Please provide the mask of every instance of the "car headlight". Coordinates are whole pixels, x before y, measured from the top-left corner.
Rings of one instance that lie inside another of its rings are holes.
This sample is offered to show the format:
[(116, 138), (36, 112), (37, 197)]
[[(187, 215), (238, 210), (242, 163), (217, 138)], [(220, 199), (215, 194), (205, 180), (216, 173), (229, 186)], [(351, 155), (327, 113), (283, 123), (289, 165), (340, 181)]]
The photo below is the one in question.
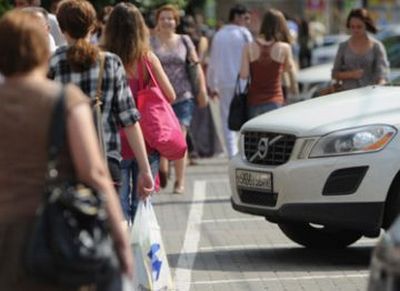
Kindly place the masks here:
[(385, 125), (370, 125), (372, 126), (367, 126), (338, 131), (327, 135), (320, 138), (318, 142), (314, 146), (309, 156), (311, 158), (329, 156), (342, 155), (371, 152), (378, 151), (385, 147), (391, 140), (396, 133), (396, 129), (391, 126)]

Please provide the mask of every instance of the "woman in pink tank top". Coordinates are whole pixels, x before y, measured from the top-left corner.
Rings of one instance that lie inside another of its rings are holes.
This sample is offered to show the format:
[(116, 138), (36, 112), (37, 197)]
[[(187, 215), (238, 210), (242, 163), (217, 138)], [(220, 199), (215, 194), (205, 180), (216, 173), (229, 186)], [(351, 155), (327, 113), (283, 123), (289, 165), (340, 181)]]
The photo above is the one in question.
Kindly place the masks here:
[[(114, 53), (120, 57), (129, 78), (129, 84), (133, 97), (136, 98), (139, 87), (139, 75), (140, 73), (145, 86), (150, 82), (149, 73), (144, 64), (146, 60), (150, 65), (153, 73), (161, 89), (168, 101), (172, 103), (175, 99), (175, 92), (156, 55), (150, 51), (149, 33), (141, 13), (137, 7), (131, 3), (127, 2), (121, 2), (115, 6), (109, 17), (105, 28), (104, 41), (104, 47), (109, 51)], [(121, 163), (121, 178), (120, 199), (122, 208), (126, 219), (128, 223), (132, 223), (136, 212), (136, 208), (139, 200), (138, 185), (138, 162), (130, 148), (128, 138), (123, 131), (120, 131), (121, 137), (121, 153), (123, 159)], [(156, 150), (151, 148), (146, 144), (150, 168), (154, 179), (157, 174), (159, 169), (159, 154)], [(138, 69), (140, 65), (142, 70)]]
[(250, 79), (249, 89), (247, 97), (248, 113), (249, 119), (261, 114), (280, 107), (284, 104), (284, 99), (282, 89), (282, 79), (284, 74), (287, 73), (290, 81), (290, 90), (292, 94), (297, 95), (298, 91), (297, 82), (295, 76), (296, 69), (290, 46), (291, 39), (285, 18), (279, 10), (270, 9), (264, 15), (259, 35), (255, 42), (249, 43), (244, 47), (240, 75), (240, 79)]

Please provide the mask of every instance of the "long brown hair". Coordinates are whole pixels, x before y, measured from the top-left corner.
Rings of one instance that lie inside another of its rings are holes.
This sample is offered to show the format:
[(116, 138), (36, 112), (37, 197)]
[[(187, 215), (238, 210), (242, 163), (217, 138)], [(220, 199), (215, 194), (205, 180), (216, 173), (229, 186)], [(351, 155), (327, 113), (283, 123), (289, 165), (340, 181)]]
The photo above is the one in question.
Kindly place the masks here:
[(57, 19), (59, 23), (61, 31), (68, 33), (69, 36), (77, 40), (74, 44), (69, 47), (67, 54), (67, 58), (70, 65), (73, 70), (81, 72), (90, 68), (97, 60), (99, 53), (99, 49), (90, 43), (85, 39), (90, 31), (94, 28), (96, 21), (96, 11), (90, 2), (85, 0), (64, 0), (59, 3), (57, 11)]
[(270, 9), (264, 14), (260, 30), (260, 34), (264, 36), (267, 41), (279, 41), (289, 43), (293, 42), (292, 41), (285, 17), (279, 10)]
[(0, 70), (6, 77), (22, 73), (27, 73), (38, 67), (47, 63), (50, 56), (50, 53), (48, 43), (48, 36), (39, 17), (31, 13), (18, 10), (12, 10), (4, 15), (0, 21)]
[(149, 32), (145, 24), (145, 22), (141, 13), (136, 6), (128, 2), (124, 3), (120, 3), (114, 7), (113, 11), (112, 11), (106, 24), (104, 38), (104, 49), (118, 55), (121, 59), (128, 72), (131, 71), (132, 66), (135, 65), (138, 60), (146, 55), (150, 51), (149, 38)]

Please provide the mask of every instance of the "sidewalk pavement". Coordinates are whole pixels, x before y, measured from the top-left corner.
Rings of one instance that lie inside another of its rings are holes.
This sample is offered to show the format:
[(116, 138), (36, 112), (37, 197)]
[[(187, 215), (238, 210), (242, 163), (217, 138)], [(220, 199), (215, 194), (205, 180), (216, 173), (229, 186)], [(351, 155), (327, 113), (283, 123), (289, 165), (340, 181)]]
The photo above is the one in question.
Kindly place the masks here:
[(305, 290), (309, 291), (320, 290), (343, 290), (348, 291), (365, 290), (368, 278), (368, 270), (371, 251), (377, 240), (362, 239), (352, 247), (336, 251), (324, 250), (314, 251), (306, 249), (288, 240), (275, 224), (267, 223), (263, 217), (247, 215), (234, 211), (230, 204), (230, 193), (227, 158), (221, 157), (199, 160), (199, 165), (188, 167), (185, 195), (172, 194), (173, 176), (169, 181), (169, 185), (153, 198), (153, 202), (162, 232), (165, 246), (178, 291), (201, 290)]

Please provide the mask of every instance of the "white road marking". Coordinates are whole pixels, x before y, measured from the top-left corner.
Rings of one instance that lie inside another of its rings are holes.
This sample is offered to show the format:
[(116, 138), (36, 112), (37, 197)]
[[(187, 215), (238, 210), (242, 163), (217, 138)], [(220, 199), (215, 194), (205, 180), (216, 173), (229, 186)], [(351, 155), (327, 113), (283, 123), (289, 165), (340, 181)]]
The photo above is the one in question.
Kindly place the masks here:
[(369, 276), (369, 273), (363, 272), (364, 273), (354, 274), (332, 275), (326, 275), (304, 276), (285, 277), (263, 278), (241, 279), (224, 280), (206, 281), (195, 281), (190, 284), (197, 285), (210, 285), (223, 284), (235, 283), (258, 282), (263, 282), (286, 281), (293, 281), (316, 280), (336, 279), (347, 278), (345, 279), (354, 278), (365, 278)]
[(294, 243), (287, 243), (283, 244), (271, 244), (259, 245), (255, 244), (239, 245), (216, 246), (200, 247), (199, 250), (205, 252), (209, 251), (228, 250), (236, 250), (257, 249), (261, 249), (282, 248), (288, 248), (299, 247), (300, 249), (300, 246)]
[[(230, 196), (204, 196), (204, 198), (198, 199), (200, 198), (194, 199), (191, 201), (194, 203), (204, 202), (211, 201), (228, 200), (232, 197)], [(230, 203), (229, 201), (225, 201), (228, 203), (228, 202)]]
[[(295, 243), (270, 243), (268, 244), (259, 244), (235, 245), (213, 246), (201, 247), (200, 246), (199, 251), (203, 251), (205, 252), (209, 251), (228, 250), (234, 250), (257, 249), (261, 249), (284, 248), (301, 248), (303, 247)], [(374, 246), (378, 240), (376, 239), (367, 239), (365, 240), (361, 240), (357, 242), (352, 245), (354, 247), (370, 246)]]
[(192, 203), (195, 201), (204, 202), (206, 195), (206, 181), (194, 181), (194, 191), (191, 205), (187, 221), (187, 226), (181, 251), (179, 256), (175, 273), (176, 286), (178, 291), (189, 291), (190, 289), (191, 273), (198, 249), (200, 238), (200, 227), (203, 214), (203, 203)]
[[(223, 280), (207, 281), (195, 281), (191, 282), (193, 266), (196, 258), (196, 254), (200, 251), (210, 251), (242, 249), (260, 248), (271, 249), (269, 248), (301, 247), (294, 243), (286, 243), (262, 245), (257, 245), (253, 244), (247, 245), (216, 246), (204, 247), (199, 247), (202, 223), (226, 222), (247, 221), (260, 221), (265, 219), (260, 217), (248, 218), (219, 219), (211, 220), (202, 220), (204, 203), (210, 201), (230, 198), (230, 196), (206, 196), (206, 190), (207, 180), (194, 181), (194, 190), (188, 217), (186, 230), (182, 247), (180, 253), (175, 271), (175, 276), (176, 290), (183, 291), (189, 291), (192, 285), (211, 285), (248, 282), (263, 282), (282, 281), (305, 280), (333, 279), (350, 278), (364, 278), (368, 277), (369, 273), (348, 274), (338, 275), (320, 275), (310, 276), (288, 277), (260, 278)], [(362, 239), (353, 246), (374, 245), (377, 239)]]
[(208, 223), (221, 223), (238, 222), (244, 222), (251, 221), (249, 222), (260, 221), (266, 221), (265, 218), (259, 218), (255, 217), (253, 218), (240, 218), (222, 219), (212, 219), (202, 220), (202, 222), (203, 224)]
[(224, 178), (220, 177), (222, 178), (213, 178), (207, 179), (207, 183), (226, 183), (230, 181), (229, 178)]

